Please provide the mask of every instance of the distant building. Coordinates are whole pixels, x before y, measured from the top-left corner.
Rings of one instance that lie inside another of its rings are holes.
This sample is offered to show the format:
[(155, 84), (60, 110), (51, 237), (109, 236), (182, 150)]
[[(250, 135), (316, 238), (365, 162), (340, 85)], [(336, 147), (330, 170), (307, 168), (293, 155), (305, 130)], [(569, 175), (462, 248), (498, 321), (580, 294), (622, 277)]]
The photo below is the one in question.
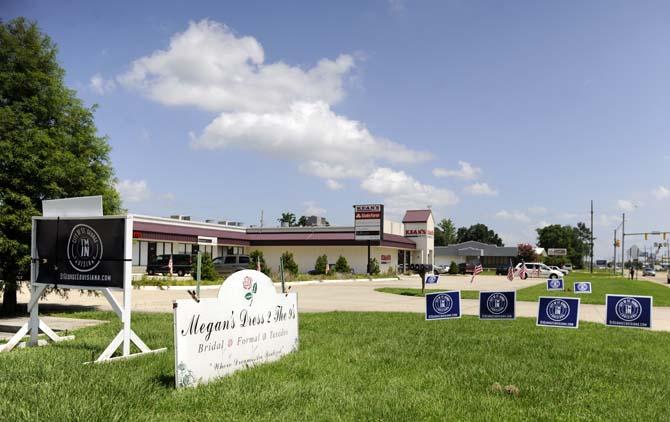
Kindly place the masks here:
[(509, 264), (510, 260), (515, 264), (518, 262), (518, 247), (500, 247), (496, 245), (473, 241), (467, 241), (462, 243), (439, 247), (435, 247), (435, 265), (448, 265), (452, 262), (456, 263), (479, 264), (487, 268), (492, 268), (500, 265)]
[(330, 225), (328, 221), (324, 218), (319, 216), (307, 216), (306, 218), (307, 222), (306, 226), (311, 227), (329, 227)]

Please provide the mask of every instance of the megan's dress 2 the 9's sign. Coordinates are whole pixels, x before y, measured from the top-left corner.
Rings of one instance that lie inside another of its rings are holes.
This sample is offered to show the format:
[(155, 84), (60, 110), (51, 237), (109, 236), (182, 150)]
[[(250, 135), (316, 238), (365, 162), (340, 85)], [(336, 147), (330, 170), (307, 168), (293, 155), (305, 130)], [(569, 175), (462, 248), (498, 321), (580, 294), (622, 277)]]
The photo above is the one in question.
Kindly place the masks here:
[(36, 219), (36, 242), (37, 256), (33, 257), (39, 263), (36, 283), (91, 288), (115, 288), (122, 289), (124, 285), (125, 245), (125, 216), (116, 218), (82, 218)]

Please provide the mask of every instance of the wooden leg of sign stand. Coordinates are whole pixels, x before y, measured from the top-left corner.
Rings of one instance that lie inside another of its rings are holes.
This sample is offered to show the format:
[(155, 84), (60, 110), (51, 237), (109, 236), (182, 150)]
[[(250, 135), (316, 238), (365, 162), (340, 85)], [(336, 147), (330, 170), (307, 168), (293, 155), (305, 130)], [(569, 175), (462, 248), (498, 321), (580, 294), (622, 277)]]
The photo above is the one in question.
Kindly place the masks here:
[[(28, 310), (30, 314), (29, 322), (25, 323), (9, 341), (9, 342), (0, 347), (0, 352), (6, 352), (10, 351), (16, 347), (37, 346), (48, 344), (46, 342), (42, 342), (38, 339), (39, 331), (42, 331), (48, 338), (54, 342), (59, 342), (74, 339), (74, 336), (59, 336), (43, 321), (39, 319), (39, 300), (47, 286), (45, 285), (31, 285), (31, 298), (28, 304)], [(26, 342), (20, 342), (27, 334), (31, 338)]]
[[(109, 345), (98, 358), (95, 363), (131, 358), (147, 354), (164, 352), (166, 348), (152, 350), (131, 330), (131, 289), (124, 289), (123, 308), (116, 300), (109, 289), (103, 289), (102, 292), (110, 304), (113, 310), (122, 321), (123, 327)], [(141, 352), (130, 354), (130, 342), (135, 344)], [(122, 356), (111, 357), (120, 346), (122, 347)]]

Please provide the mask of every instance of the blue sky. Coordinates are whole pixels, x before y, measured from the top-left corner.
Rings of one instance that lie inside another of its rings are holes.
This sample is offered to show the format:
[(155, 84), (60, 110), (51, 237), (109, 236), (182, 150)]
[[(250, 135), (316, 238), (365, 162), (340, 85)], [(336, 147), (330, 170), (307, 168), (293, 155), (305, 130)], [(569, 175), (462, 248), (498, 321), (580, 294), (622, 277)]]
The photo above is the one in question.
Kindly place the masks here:
[(587, 219), (590, 199), (596, 201), (596, 256), (611, 257), (611, 237), (623, 211), (627, 212), (630, 230), (670, 230), (667, 211), (670, 204), (670, 5), (666, 2), (493, 2), (461, 1), (223, 2), (113, 2), (115, 3), (3, 1), (4, 19), (22, 15), (37, 21), (59, 46), (59, 60), (67, 72), (66, 81), (87, 104), (99, 104), (95, 123), (113, 147), (112, 159), (125, 205), (132, 212), (156, 215), (189, 214), (196, 217), (230, 219), (256, 225), (263, 209), (266, 224), (273, 224), (282, 211), (321, 213), (335, 224), (352, 224), (352, 203), (384, 202), (390, 214), (430, 204), (437, 218), (452, 218), (458, 227), (483, 222), (501, 234), (506, 244), (535, 240), (534, 228), (551, 223), (572, 224)]

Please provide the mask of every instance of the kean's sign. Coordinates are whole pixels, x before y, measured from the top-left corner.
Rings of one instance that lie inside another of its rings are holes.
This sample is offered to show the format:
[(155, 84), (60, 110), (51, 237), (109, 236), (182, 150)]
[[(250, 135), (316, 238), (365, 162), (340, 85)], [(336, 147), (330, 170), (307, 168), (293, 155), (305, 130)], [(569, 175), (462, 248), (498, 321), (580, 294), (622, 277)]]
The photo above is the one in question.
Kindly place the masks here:
[(568, 328), (578, 328), (579, 322), (579, 312), (580, 298), (575, 298), (539, 297), (538, 313), (536, 325), (541, 326)]
[(547, 279), (546, 286), (547, 290), (550, 291), (563, 291), (564, 289), (564, 280), (555, 278), (553, 279)]
[(579, 294), (588, 294), (592, 293), (592, 287), (591, 282), (575, 282), (573, 287), (574, 293)]
[(355, 211), (354, 220), (355, 241), (378, 241), (383, 240), (384, 212), (384, 206), (381, 204), (368, 204), (364, 205), (355, 205), (354, 208)]
[(298, 349), (298, 311), (296, 293), (278, 294), (270, 279), (265, 274), (252, 270), (244, 270), (233, 274), (225, 280), (219, 291), (218, 298), (194, 300), (179, 300), (174, 303), (175, 373), (177, 389), (206, 383), (214, 379), (228, 375), (238, 370), (277, 360), (283, 356)]
[(646, 328), (651, 328), (652, 320), (652, 314), (653, 296), (628, 296), (608, 294), (606, 297), (606, 325), (623, 327)]
[(433, 293), (425, 295), (426, 301), (426, 320), (450, 319), (459, 318), (461, 317), (461, 310), (460, 291), (452, 291), (448, 292)]
[(481, 291), (479, 294), (479, 315), (480, 319), (495, 320), (515, 319), (515, 303), (516, 291), (485, 292)]
[(81, 218), (35, 218), (35, 224), (37, 272), (35, 284), (45, 284), (79, 288), (101, 288), (124, 289), (124, 282), (126, 217)]
[(425, 277), (425, 284), (437, 284), (439, 280), (439, 275), (433, 274), (426, 274)]

